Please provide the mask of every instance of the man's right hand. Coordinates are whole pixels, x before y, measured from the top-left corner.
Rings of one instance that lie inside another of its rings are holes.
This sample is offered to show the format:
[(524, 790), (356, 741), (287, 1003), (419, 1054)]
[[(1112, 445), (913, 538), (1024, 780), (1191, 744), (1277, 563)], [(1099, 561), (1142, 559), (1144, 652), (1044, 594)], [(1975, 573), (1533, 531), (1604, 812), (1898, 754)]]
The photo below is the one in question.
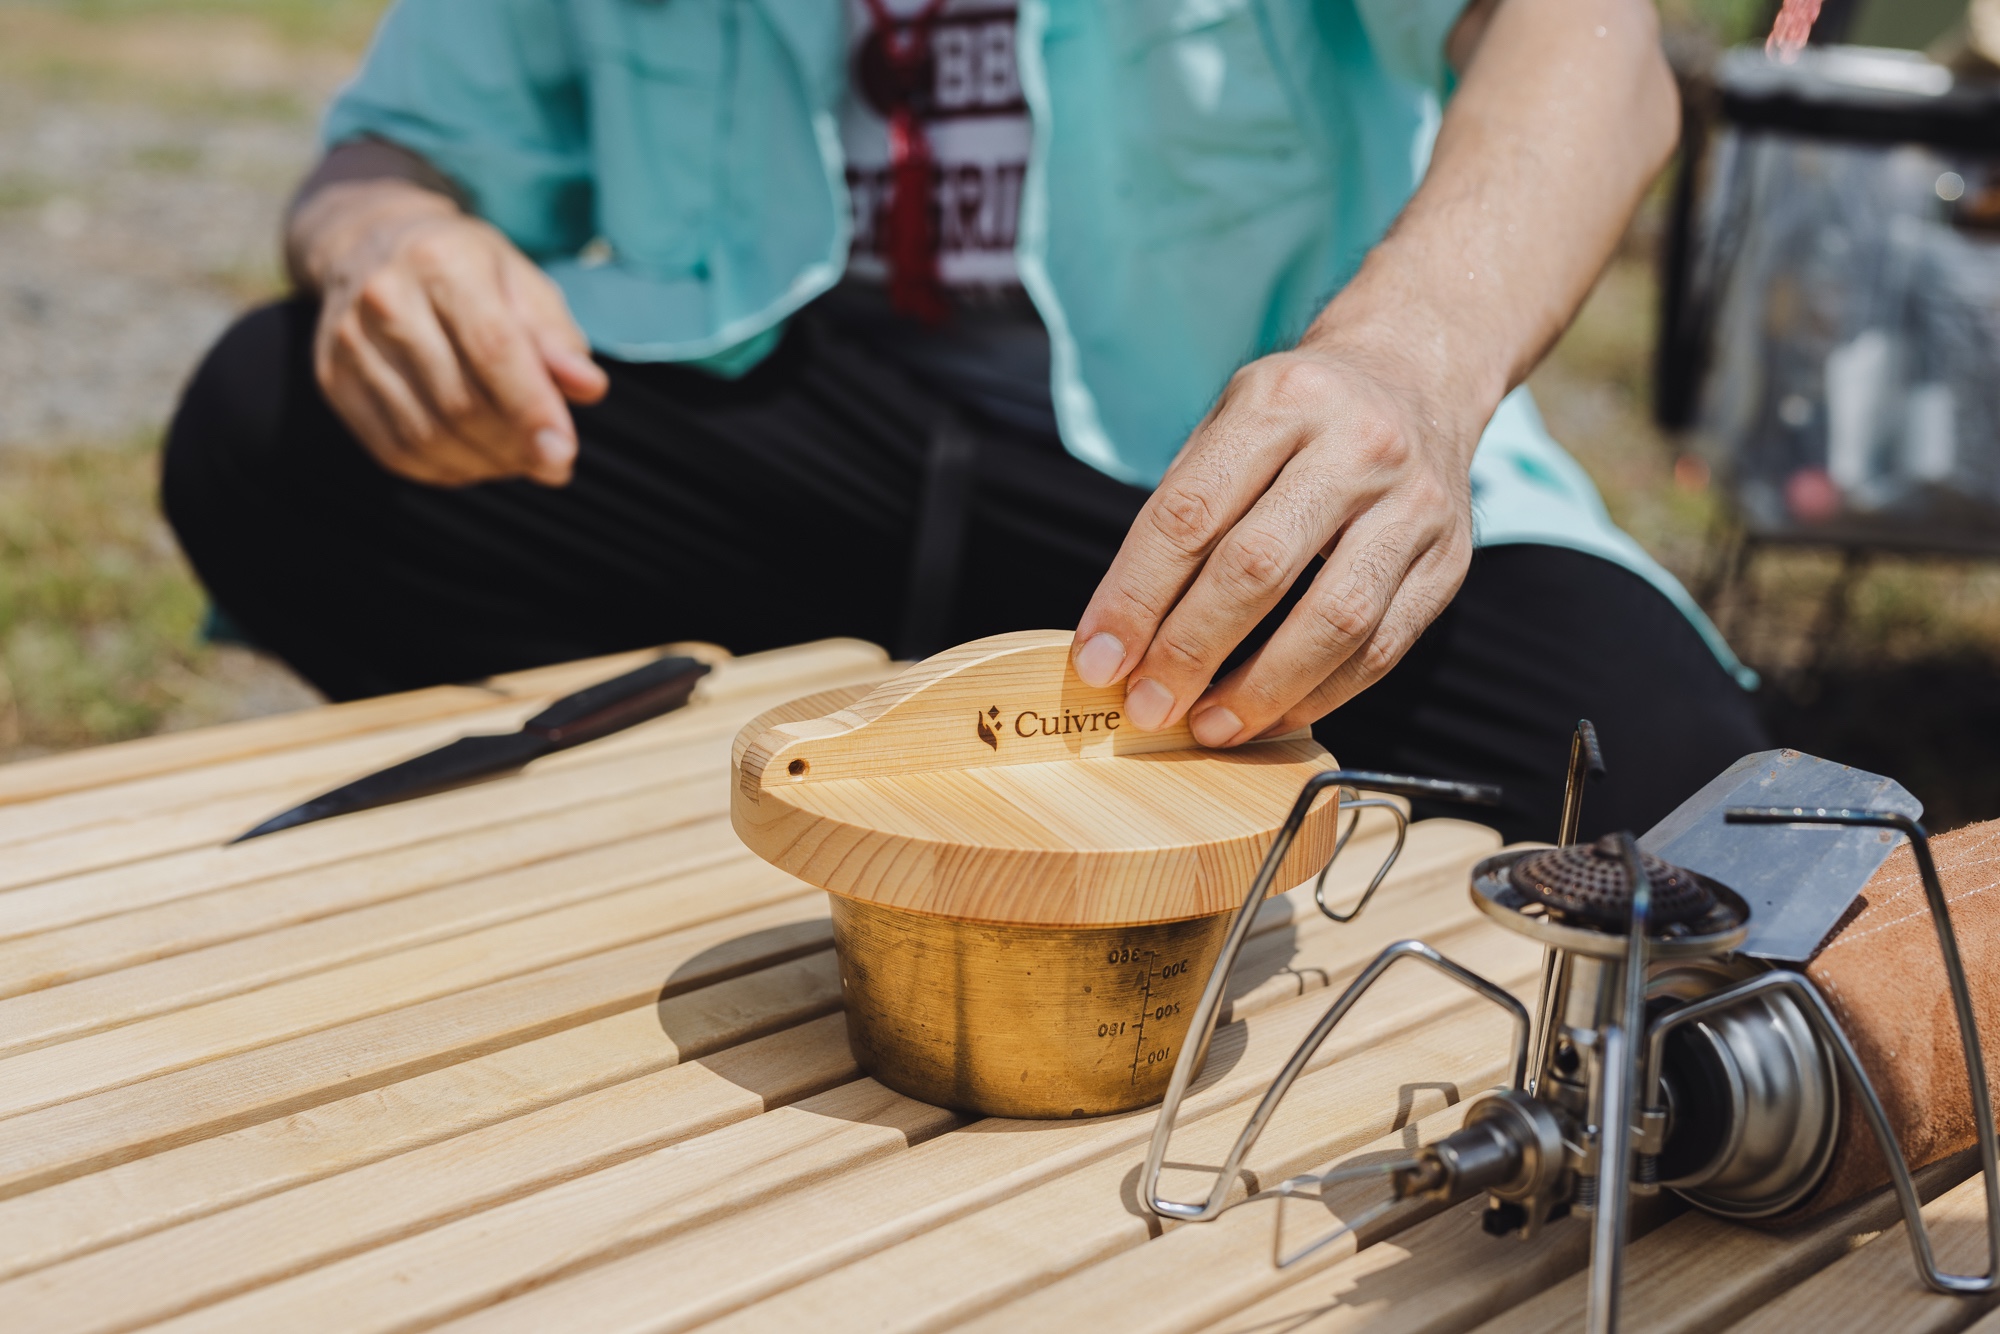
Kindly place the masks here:
[(432, 485), (457, 486), (514, 476), (558, 487), (570, 479), (577, 451), (576, 432), (566, 402), (594, 403), (603, 397), (609, 384), (555, 284), (492, 226), (463, 213), (450, 198), (404, 180), (378, 179), (333, 183), (311, 193), (291, 219), (288, 246), (296, 275), (323, 298), (313, 364), (325, 397), (378, 462), (395, 474)]

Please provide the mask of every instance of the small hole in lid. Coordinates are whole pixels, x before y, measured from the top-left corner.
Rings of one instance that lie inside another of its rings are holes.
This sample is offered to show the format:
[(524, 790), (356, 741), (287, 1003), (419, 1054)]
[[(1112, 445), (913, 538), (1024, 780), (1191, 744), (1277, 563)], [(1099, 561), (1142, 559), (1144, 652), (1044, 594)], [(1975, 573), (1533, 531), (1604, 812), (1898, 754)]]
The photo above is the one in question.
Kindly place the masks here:
[(793, 777), (802, 777), (808, 772), (809, 766), (808, 761), (802, 758), (792, 759), (788, 766), (788, 773)]

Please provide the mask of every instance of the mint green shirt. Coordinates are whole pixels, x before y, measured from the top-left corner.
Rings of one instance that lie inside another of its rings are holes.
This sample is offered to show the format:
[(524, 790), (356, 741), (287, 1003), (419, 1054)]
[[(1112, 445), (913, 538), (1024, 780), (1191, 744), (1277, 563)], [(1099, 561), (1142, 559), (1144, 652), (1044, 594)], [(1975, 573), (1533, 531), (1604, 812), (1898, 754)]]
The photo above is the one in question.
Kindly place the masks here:
[[(1017, 233), (1018, 270), (1051, 336), (1051, 395), (1065, 447), (1102, 472), (1151, 487), (1236, 367), (1293, 342), (1384, 233), (1423, 175), (1449, 82), (1443, 43), (1465, 0), (1021, 0), (1016, 59), (1035, 134)], [(840, 280), (849, 247), (849, 212), (836, 110), (844, 88), (845, 7), (830, 0), (400, 0), (386, 15), (363, 67), (328, 112), (326, 141), (376, 135), (422, 154), (559, 283), (595, 348), (619, 360), (695, 362), (723, 374), (742, 373), (770, 350), (787, 317)], [(1524, 388), (1496, 411), (1471, 465), (1476, 541), (1548, 543), (1600, 555), (1642, 575), (1684, 610), (1730, 669), (1750, 679), (1679, 583), (1611, 522), (1589, 478), (1550, 438)]]

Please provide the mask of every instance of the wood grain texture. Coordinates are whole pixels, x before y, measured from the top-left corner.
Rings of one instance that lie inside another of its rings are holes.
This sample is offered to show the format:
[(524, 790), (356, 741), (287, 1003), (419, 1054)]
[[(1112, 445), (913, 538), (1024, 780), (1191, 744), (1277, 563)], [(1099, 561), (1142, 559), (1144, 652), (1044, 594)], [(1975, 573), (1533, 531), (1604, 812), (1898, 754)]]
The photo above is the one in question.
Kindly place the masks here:
[(346, 1171), (716, 1052), (839, 1010), (839, 980), (830, 951), (822, 951), (568, 1029), (377, 1089), (154, 1155), (0, 1202), (0, 1278), (6, 1278)]
[[(746, 844), (771, 863), (836, 894), (889, 907), (973, 922), (1074, 927), (1153, 923), (1221, 913), (1237, 904), (1307, 778), (1333, 761), (1308, 735), (1213, 752), (1198, 747), (1183, 726), (1142, 734), (1123, 720), (1121, 687), (1088, 688), (1069, 667), (1067, 633), (1023, 632), (976, 641), (917, 664), (854, 703), (817, 718), (758, 718), (739, 739), (732, 821)], [(1310, 875), (1331, 853), (1336, 816), (1330, 796), (1308, 818), (1274, 884), (1286, 889)]]
[[(269, 773), (268, 758), (281, 768), (313, 765), (339, 739), (433, 727), (453, 719), (465, 732), (510, 726), (542, 707), (553, 697), (629, 670), (661, 654), (683, 654), (719, 666), (731, 661), (728, 652), (710, 644), (682, 643), (499, 676), (472, 686), (442, 686), (18, 762), (0, 767), (0, 843), (15, 842), (23, 833), (41, 836), (100, 821), (132, 818), (133, 813), (191, 808), (219, 794), (247, 790)], [(881, 661), (880, 651), (853, 641), (831, 641), (808, 647)], [(6, 809), (31, 804), (34, 809)]]
[[(1199, 1328), (1218, 1313), (1233, 1315), (1275, 1289), (1283, 1291), (1440, 1212), (1438, 1203), (1414, 1202), (1285, 1270), (1271, 1262), (1280, 1243), (1289, 1251), (1310, 1244), (1382, 1198), (1381, 1182), (1364, 1180), (1336, 1187), (1330, 1204), (1264, 1201), (1235, 1207), (1211, 1225), (1190, 1230), (1184, 1225), (1168, 1226), (1156, 1245), (1123, 1247), (1094, 1266), (989, 1307), (957, 1327), (982, 1332), (1009, 1328), (1092, 1329), (1112, 1324), (1133, 1329)], [(1308, 1118), (1272, 1126), (1279, 1161), (1255, 1176), (1260, 1184), (1296, 1170), (1313, 1170), (1400, 1156), (1412, 1141), (1430, 1141), (1462, 1125), (1461, 1089), (1451, 1083), (1399, 1091), (1393, 1127), (1368, 1143), (1328, 1151), (1323, 1126), (1317, 1136)], [(1332, 1082), (1341, 1071), (1326, 1071), (1297, 1086), (1317, 1106), (1352, 1099), (1355, 1090)], [(1471, 1065), (1491, 1051), (1450, 1050), (1450, 1033), (1412, 1034), (1426, 1054)], [(1226, 1146), (1206, 1124), (1217, 1158)], [(1501, 1077), (1497, 1064), (1486, 1072)]]
[[(471, 1328), (544, 1329), (558, 1311), (569, 1310), (604, 1330), (679, 1330), (773, 1298), (790, 1289), (1082, 1171), (1114, 1171), (1105, 1213), (1085, 1215), (1127, 1237), (1135, 1224), (1142, 1240), (1147, 1224), (1129, 1213), (1130, 1194), (1123, 1184), (1151, 1132), (1152, 1116), (1144, 1112), (1073, 1123), (982, 1121), (860, 1177), (671, 1239), (658, 1247), (580, 1274), (466, 1324)], [(1278, 999), (1217, 1033), (1216, 1055), (1186, 1106), (1190, 1131), (1212, 1115), (1237, 1127), (1275, 1068), (1323, 1009), (1323, 997)], [(1314, 1058), (1313, 1070), (1326, 1069), (1397, 1032), (1422, 1034), (1432, 1022), (1457, 1032), (1474, 1067), (1490, 1059), (1491, 1035), (1461, 1023), (1463, 999), (1424, 991), (1405, 977)], [(702, 1288), (666, 1299), (676, 1272), (702, 1272), (711, 1278)], [(1495, 948), (1497, 931), (1467, 920), (1469, 957), (1482, 957), (1476, 942)], [(1039, 1226), (1059, 1238), (1072, 1221), (1051, 1213)], [(1518, 965), (1531, 962), (1528, 952), (1503, 941), (1496, 946)], [(1338, 985), (1352, 969), (1338, 969), (1323, 985)], [(972, 1252), (962, 1249), (954, 1265), (974, 1263)], [(767, 1247), (784, 1257), (775, 1267)]]
[[(145, 1019), (475, 933), (742, 859), (743, 851), (716, 812), (689, 801), (668, 827), (529, 865), (469, 878), (434, 890), (84, 979), (0, 1002), (0, 1055), (9, 1055)], [(468, 942), (475, 949), (506, 948), (490, 936)]]
[[(378, 838), (383, 822), (362, 826), (371, 836), (341, 859), (257, 875), (240, 884), (212, 872), (207, 892), (189, 891), (202, 880), (175, 879), (150, 862), (148, 871), (70, 879), (36, 888), (48, 913), (72, 917), (93, 901), (110, 909), (106, 914), (0, 942), (0, 997), (19, 994), (222, 943), (256, 937), (305, 922), (326, 922), (328, 935), (339, 934), (336, 915), (499, 872), (519, 871), (706, 818), (724, 809), (726, 791), (713, 780), (718, 746), (737, 720), (713, 707), (633, 730), (648, 733), (646, 749), (606, 753), (597, 746), (578, 748), (593, 764), (535, 770), (536, 781), (504, 780), (479, 792), (429, 798), (393, 822), (393, 831), (426, 830), (420, 841)], [(158, 901), (134, 891), (155, 885), (174, 896)], [(753, 708), (770, 697), (760, 692), (739, 702)], [(338, 827), (319, 836), (337, 848)], [(275, 863), (282, 868), (291, 850), (279, 848)], [(174, 865), (192, 877), (202, 868)], [(495, 812), (513, 817), (487, 824)], [(10, 901), (0, 895), (0, 920)], [(207, 860), (230, 865), (225, 854)]]
[[(1272, 1267), (1273, 1207), (1246, 1205), (1207, 1225), (1162, 1227), (1137, 1211), (1133, 1191), (1153, 1112), (1062, 1122), (969, 1121), (858, 1078), (846, 1040), (822, 893), (748, 856), (720, 811), (739, 800), (750, 750), (809, 759), (825, 790), (885, 777), (838, 772), (881, 751), (811, 750), (869, 723), (919, 736), (981, 687), (976, 651), (865, 704), (893, 669), (874, 647), (835, 641), (723, 662), (687, 710), (539, 763), (516, 777), (222, 851), (211, 840), (241, 812), (420, 739), (483, 728), (646, 659), (642, 652), (0, 771), (0, 845), (22, 870), (0, 894), (0, 1265), (0, 1324), (9, 1330), (598, 1331), (1104, 1331), (1303, 1334), (1581, 1329), (1586, 1240), (1573, 1220), (1528, 1243), (1483, 1235), (1476, 1204), (1399, 1211), (1293, 1269)], [(1470, 908), (1465, 873), (1498, 842), (1479, 826), (1437, 820), (1413, 826), (1401, 863), (1359, 922), (1335, 926), (1297, 888), (1262, 905), (1230, 990), (1211, 1065), (1189, 1098), (1170, 1162), (1214, 1163), (1274, 1071), (1338, 988), (1393, 938), (1419, 937), (1525, 995), (1539, 960)], [(2000, 1314), (1920, 1288), (1890, 1199), (1877, 1195), (1788, 1233), (1745, 1230), (1661, 1201), (1642, 1215), (1627, 1261), (1626, 1329), (1652, 1334), (1805, 1328), (1819, 1334), (2000, 1328)], [(1250, 1161), (1257, 1181), (1445, 1134), (1469, 1094), (1498, 1077), (1504, 1024), (1489, 1007), (1419, 971), (1397, 970), (1316, 1056)], [(1187, 749), (1087, 758), (1103, 737), (1059, 727), (1004, 759), (971, 729), (972, 760), (898, 741), (909, 794), (954, 774), (968, 790), (1008, 792), (1031, 843), (1075, 815), (1073, 778), (1007, 784), (1027, 772), (1215, 763)], [(1978, 1266), (1977, 1179), (1962, 1157), (1920, 1177), (1947, 1262)], [(1388, 818), (1373, 812), (1330, 878), (1333, 899), (1351, 903), (1387, 844)], [(1058, 716), (1080, 717), (1084, 698), (1061, 696), (1067, 637), (1040, 637), (1017, 665), (1021, 688), (1057, 681)], [(1369, 1202), (1379, 1186), (1358, 1182), (1315, 1213), (1288, 1205), (1287, 1237)], [(1112, 809), (1139, 841), (1173, 822), (1149, 800)], [(1169, 1187), (1198, 1194), (1200, 1173), (1170, 1168)]]
[[(101, 838), (111, 846), (80, 851), (69, 846), (69, 834), (43, 860), (82, 857), (99, 869), (76, 871), (0, 893), (0, 941), (316, 868), (339, 868), (359, 853), (380, 853), (437, 843), (456, 836), (478, 838), (527, 817), (627, 792), (659, 768), (652, 751), (684, 741), (722, 746), (748, 714), (814, 681), (872, 679), (881, 673), (880, 657), (841, 644), (812, 647), (816, 671), (793, 676), (747, 657), (703, 680), (708, 692), (699, 703), (606, 739), (540, 760), (517, 775), (302, 827), (240, 845), (220, 846), (219, 840), (241, 831), (233, 821), (190, 846), (185, 835), (171, 832), (172, 817), (144, 822), (146, 838), (166, 828), (169, 847), (141, 855)], [(695, 770), (706, 770), (714, 758), (688, 757)]]
[[(1932, 1334), (1961, 1330), (2000, 1301), (2000, 1297), (1961, 1297), (1936, 1293), (1922, 1283), (1914, 1269), (1906, 1226), (1900, 1220), (1728, 1328), (1741, 1334), (1772, 1334), (1844, 1324), (1848, 1327), (1898, 1331), (1902, 1334)], [(1923, 1213), (1939, 1265), (1948, 1272), (1981, 1273), (1988, 1266), (1983, 1178), (1975, 1175), (1924, 1205)]]
[(490, 708), (509, 697), (504, 692), (475, 686), (443, 686), (326, 707), (130, 741), (87, 750), (34, 758), (0, 766), (0, 804), (40, 801), (72, 792), (96, 790), (165, 774), (230, 762), (269, 752), (297, 749), (317, 742), (411, 722), (433, 720), (453, 714)]
[[(749, 1211), (537, 1290), (466, 1320), (467, 1329), (546, 1329), (569, 1313), (586, 1315), (593, 1327), (608, 1330), (683, 1329), (744, 1306), (1091, 1164), (1122, 1153), (1127, 1170), (1151, 1128), (1144, 1113), (1077, 1124), (980, 1122), (915, 1149), (906, 1166), (891, 1162)], [(1326, 922), (1298, 892), (1267, 904), (1245, 958), (1232, 1009), (1246, 1015), (1340, 983), (1392, 936), (1429, 926), (1449, 941), (1452, 929), (1476, 924), (1463, 888), (1465, 867), (1495, 841), (1491, 831), (1447, 821), (1413, 830), (1411, 857), (1358, 933)], [(1421, 1026), (1422, 1014), (1385, 1004), (1380, 1013), (1356, 1015), (1368, 1034)], [(1193, 1103), (1190, 1126), (1208, 1109), (1244, 1111), (1241, 1103)], [(674, 1282), (676, 1273), (701, 1272), (710, 1280), (692, 1291)], [(1221, 1051), (1233, 1058), (1238, 1029), (1224, 1028)]]
[[(1088, 1269), (1088, 1301), (1073, 1292), (1057, 1300), (1070, 1328), (1092, 1329), (1160, 1323), (1132, 1317), (1133, 1311), (1188, 1310), (1192, 1295), (1171, 1276), (1194, 1274), (1210, 1302), (1238, 1264), (1247, 1276), (1269, 1275), (1275, 1210), (1261, 1204), (1236, 1213), (1250, 1244), (1217, 1264), (1216, 1245), (1226, 1235), (1211, 1230), (1194, 1250), (1146, 1248), (1159, 1226), (1135, 1205), (1131, 1155), (1107, 1158), (837, 1270), (708, 1326), (718, 1334), (810, 1325), (822, 1331), (922, 1330), (966, 1322), (1058, 1279)], [(1494, 1085), (1505, 1077), (1508, 1020), (1495, 1010), (1489, 1016), (1455, 1015), (1451, 1025), (1428, 1025), (1300, 1080), (1298, 1106), (1286, 1108), (1261, 1139), (1248, 1169), (1257, 1183), (1272, 1182), (1324, 1164), (1394, 1130), (1444, 1102)], [(1175, 1140), (1172, 1162), (1220, 1163), (1241, 1128), (1242, 1113), (1201, 1119)], [(1164, 1187), (1182, 1199), (1202, 1194), (1213, 1174), (1180, 1169), (1166, 1174)], [(1406, 1075), (1412, 1061), (1438, 1073), (1437, 1084), (1409, 1090)], [(869, 1292), (899, 1293), (894, 1319), (869, 1309)], [(1149, 1261), (1132, 1281), (1123, 1281), (1126, 1256)], [(1301, 1223), (1301, 1208), (1293, 1210), (1292, 1228), (1329, 1226), (1325, 1215)], [(1039, 1316), (1016, 1322), (1015, 1328), (1053, 1328)]]
[[(438, 1319), (483, 1304), (599, 1256), (612, 1256), (780, 1192), (786, 1192), (899, 1146), (879, 1132), (890, 1127), (907, 1143), (944, 1132), (956, 1118), (863, 1081), (707, 1137), (715, 1152), (696, 1157), (669, 1148), (275, 1284), (189, 1316), (176, 1329), (278, 1329), (336, 1301), (347, 1329), (392, 1330), (408, 1319)], [(1226, 1072), (1190, 1097), (1198, 1116), (1255, 1095), (1319, 1015), (1318, 997), (1306, 996), (1277, 1005), (1217, 1035), (1216, 1062)], [(1457, 997), (1423, 996), (1412, 978), (1384, 998), (1372, 1035), (1462, 1005)], [(1490, 949), (1513, 962), (1517, 977), (1527, 978), (1536, 961), (1517, 939), (1476, 923)], [(1110, 1118), (1111, 1136), (1133, 1145), (1150, 1129), (1149, 1117)], [(1324, 1067), (1372, 1036), (1366, 1028), (1328, 1044), (1313, 1066)], [(867, 1113), (828, 1110), (834, 1100), (857, 1099)]]
[[(340, 962), (341, 937), (353, 934), (356, 921), (395, 919), (400, 905), (410, 905), (409, 927), (428, 916), (444, 934), (480, 924), (570, 896), (558, 878), (624, 888), (622, 863), (634, 872), (672, 870), (686, 853), (724, 840), (731, 850), (740, 849), (715, 803), (704, 806), (713, 786), (669, 776), (667, 783), (571, 809), (530, 816), (475, 838), (454, 839), (353, 858), (347, 862), (176, 900), (0, 943), (0, 966), (9, 969), (4, 995), (20, 996), (130, 972), (144, 973), (152, 965), (199, 954), (215, 960), (231, 947), (316, 937), (300, 956)], [(211, 969), (213, 984), (237, 990), (274, 979), (272, 959), (237, 973)], [(457, 889), (486, 885), (497, 891), (462, 919), (438, 917)], [(417, 937), (393, 936), (375, 952), (385, 952)], [(81, 998), (89, 991), (64, 991)]]
[(798, 896), (797, 883), (739, 854), (723, 864), (370, 960), (314, 973), (0, 1060), (0, 1116), (31, 1111), (444, 997), (597, 954), (660, 934), (661, 921), (697, 922)]
[(0, 1198), (383, 1086), (745, 971), (829, 946), (824, 904), (817, 894), (796, 894), (752, 911), (735, 913), (615, 949), (187, 1068), (0, 1121)]
[(647, 1074), (412, 1151), (0, 1283), (0, 1305), (16, 1330), (112, 1330), (160, 1319), (498, 1205), (751, 1118), (856, 1078), (839, 1016), (830, 1016), (696, 1060)]
[[(1645, 1334), (1693, 1334), (1726, 1328), (1861, 1246), (1871, 1243), (1900, 1216), (1894, 1197), (1884, 1192), (1853, 1202), (1804, 1226), (1783, 1231), (1744, 1228), (1690, 1209), (1631, 1246), (1626, 1257), (1627, 1328)], [(1585, 1274), (1579, 1273), (1478, 1327), (1477, 1334), (1536, 1334), (1584, 1330)], [(1921, 1197), (1929, 1200), (1961, 1181), (1977, 1161), (1963, 1155), (1916, 1174)]]

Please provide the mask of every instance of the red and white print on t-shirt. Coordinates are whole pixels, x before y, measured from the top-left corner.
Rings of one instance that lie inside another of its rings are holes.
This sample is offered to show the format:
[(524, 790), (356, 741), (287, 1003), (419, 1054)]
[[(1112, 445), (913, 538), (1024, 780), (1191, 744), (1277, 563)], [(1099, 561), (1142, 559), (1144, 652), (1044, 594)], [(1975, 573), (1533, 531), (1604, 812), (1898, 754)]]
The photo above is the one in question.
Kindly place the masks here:
[(847, 0), (850, 25), (849, 94), (842, 109), (841, 126), (854, 219), (850, 272), (879, 282), (888, 278), (884, 223), (891, 196), (889, 129), (883, 108), (898, 94), (868, 84), (871, 74), (879, 81), (881, 64), (864, 59), (864, 48), (876, 28), (874, 7), (909, 25), (902, 36), (929, 39), (928, 86), (913, 90), (914, 108), (924, 127), (933, 160), (938, 278), (946, 287), (1009, 287), (1019, 282), (1013, 253), (1021, 188), (1030, 149), (1031, 129), (1015, 66), (1016, 9), (987, 0), (945, 0), (925, 22), (934, 0)]

